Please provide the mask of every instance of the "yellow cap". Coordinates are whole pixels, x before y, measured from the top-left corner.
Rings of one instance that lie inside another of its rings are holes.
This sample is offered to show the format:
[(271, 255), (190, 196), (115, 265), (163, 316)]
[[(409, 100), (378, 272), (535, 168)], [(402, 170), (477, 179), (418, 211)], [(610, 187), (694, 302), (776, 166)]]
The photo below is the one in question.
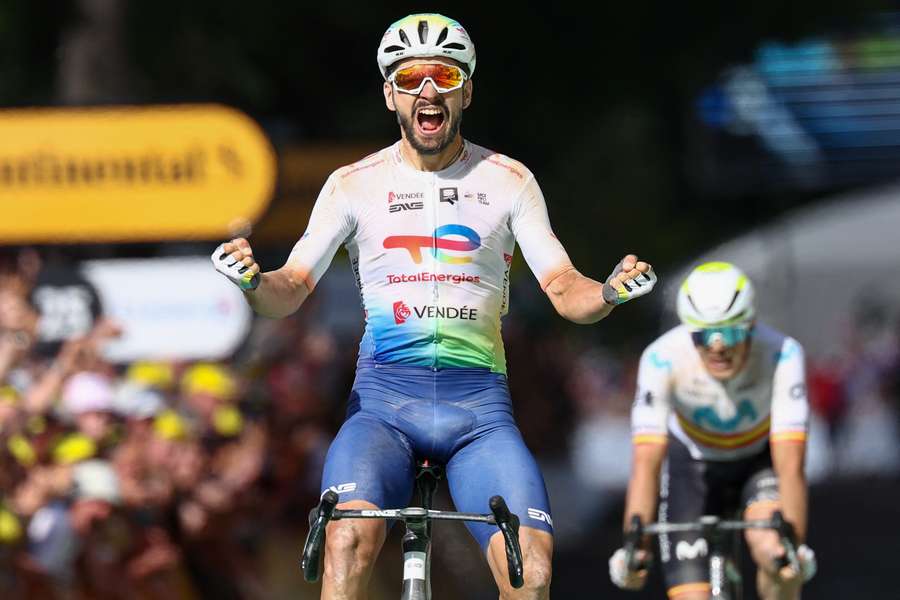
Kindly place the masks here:
[(154, 418), (153, 427), (157, 435), (168, 440), (179, 440), (187, 437), (188, 429), (184, 419), (173, 410), (169, 409), (161, 412)]
[(20, 539), (22, 535), (22, 526), (17, 516), (13, 513), (4, 507), (0, 507), (0, 543), (5, 544), (10, 544), (14, 543)]
[(181, 388), (183, 393), (188, 395), (197, 394), (207, 394), (223, 400), (231, 399), (236, 391), (236, 382), (231, 373), (223, 366), (210, 363), (199, 363), (186, 370), (181, 379)]
[(10, 437), (7, 442), (7, 448), (11, 455), (15, 458), (18, 463), (24, 467), (32, 467), (37, 461), (37, 455), (31, 443), (23, 436), (19, 434), (15, 434)]
[(9, 403), (14, 405), (18, 404), (20, 399), (20, 395), (17, 389), (11, 386), (8, 385), (0, 387), (0, 402), (5, 403)]
[(172, 366), (166, 363), (158, 362), (149, 362), (139, 361), (130, 365), (126, 372), (126, 378), (131, 381), (141, 384), (147, 387), (153, 387), (164, 390), (171, 389), (174, 381), (174, 374)]
[(97, 452), (97, 447), (95, 442), (90, 438), (81, 434), (75, 433), (66, 436), (56, 444), (53, 450), (53, 458), (56, 463), (61, 464), (73, 464), (93, 457)]
[(239, 434), (243, 428), (243, 418), (238, 409), (230, 405), (225, 405), (217, 408), (213, 414), (212, 421), (213, 427), (218, 434), (229, 437)]

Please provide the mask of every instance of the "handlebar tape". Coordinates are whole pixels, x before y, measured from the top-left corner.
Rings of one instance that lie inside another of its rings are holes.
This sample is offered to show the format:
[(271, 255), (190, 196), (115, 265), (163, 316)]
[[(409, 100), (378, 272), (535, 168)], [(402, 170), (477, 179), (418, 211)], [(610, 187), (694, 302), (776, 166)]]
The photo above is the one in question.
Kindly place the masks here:
[(306, 582), (316, 582), (319, 577), (319, 565), (322, 545), (324, 541), (326, 525), (331, 518), (338, 502), (338, 495), (334, 492), (329, 490), (322, 497), (314, 519), (304, 545), (301, 561), (301, 568)]
[(630, 526), (624, 537), (624, 541), (623, 546), (626, 552), (627, 566), (628, 570), (632, 572), (642, 570), (648, 567), (646, 561), (639, 560), (636, 555), (637, 550), (640, 549), (644, 533), (641, 519), (639, 515), (632, 515)]
[(489, 504), (497, 525), (504, 537), (510, 583), (513, 588), (521, 588), (524, 584), (523, 563), (518, 536), (519, 520), (518, 516), (510, 512), (503, 498), (496, 494), (490, 499)]

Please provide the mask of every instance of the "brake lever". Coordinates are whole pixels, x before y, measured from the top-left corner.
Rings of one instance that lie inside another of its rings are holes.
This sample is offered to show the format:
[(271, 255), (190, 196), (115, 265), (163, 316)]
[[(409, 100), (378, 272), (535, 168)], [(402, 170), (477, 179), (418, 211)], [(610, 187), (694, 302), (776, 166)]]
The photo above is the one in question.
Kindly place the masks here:
[(306, 581), (311, 583), (319, 580), (319, 567), (321, 550), (327, 524), (332, 517), (338, 501), (338, 495), (329, 489), (323, 496), (317, 508), (313, 509), (310, 514), (310, 529), (305, 542), (301, 560), (301, 569)]
[(637, 560), (637, 551), (640, 547), (643, 536), (643, 527), (641, 519), (639, 515), (632, 515), (630, 526), (624, 537), (623, 547), (626, 553), (626, 564), (629, 571), (634, 572), (647, 568), (646, 561)]
[(523, 562), (518, 535), (519, 527), (519, 520), (518, 516), (510, 512), (503, 498), (499, 494), (490, 498), (489, 504), (496, 523), (504, 537), (510, 584), (514, 588), (520, 588), (524, 585)]
[(796, 538), (796, 533), (791, 523), (784, 518), (783, 514), (779, 511), (773, 511), (771, 519), (773, 527), (778, 533), (781, 543), (785, 550), (785, 554), (775, 560), (776, 569), (779, 570), (785, 566), (789, 566), (798, 574), (802, 573), (797, 553)]

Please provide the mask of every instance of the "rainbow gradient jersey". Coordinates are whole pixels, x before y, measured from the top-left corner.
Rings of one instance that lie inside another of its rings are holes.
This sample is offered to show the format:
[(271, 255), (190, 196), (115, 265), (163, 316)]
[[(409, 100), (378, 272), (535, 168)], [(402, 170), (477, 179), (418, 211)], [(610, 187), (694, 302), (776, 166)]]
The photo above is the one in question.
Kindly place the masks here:
[(466, 141), (459, 158), (446, 169), (435, 172), (418, 171), (402, 159), (399, 142), (331, 174), (316, 202), (306, 231), (294, 247), (287, 262), (303, 272), (308, 289), (312, 290), (329, 265), (341, 243), (347, 248), (361, 297), (366, 323), (359, 357), (380, 364), (400, 364), (433, 367), (482, 367), (501, 374), (507, 371), (501, 332), (501, 318), (507, 311), (509, 299), (509, 271), (516, 242), (543, 289), (560, 274), (573, 268), (566, 252), (552, 232), (543, 195), (532, 173), (519, 162)]

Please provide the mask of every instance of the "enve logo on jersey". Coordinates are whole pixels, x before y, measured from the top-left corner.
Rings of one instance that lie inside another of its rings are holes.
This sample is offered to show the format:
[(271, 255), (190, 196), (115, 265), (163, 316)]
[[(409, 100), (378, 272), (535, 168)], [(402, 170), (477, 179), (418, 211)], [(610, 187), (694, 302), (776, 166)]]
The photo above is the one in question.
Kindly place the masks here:
[(396, 213), (401, 211), (416, 210), (421, 210), (424, 206), (424, 202), (412, 202), (406, 203), (400, 202), (389, 206), (389, 213)]
[(424, 199), (424, 193), (420, 192), (406, 193), (396, 193), (390, 190), (387, 196), (389, 213), (394, 213), (411, 210), (420, 210), (424, 208), (424, 204), (422, 201), (408, 202), (404, 200), (419, 199)]
[[(461, 252), (468, 252), (478, 249), (481, 245), (480, 235), (472, 228), (458, 224), (447, 224), (436, 228), (432, 236), (389, 236), (383, 242), (383, 247), (387, 249), (400, 248), (406, 249), (414, 263), (418, 264), (422, 262), (422, 248), (428, 248), (435, 259), (441, 262), (449, 264), (464, 264), (472, 262), (472, 258), (449, 255), (440, 250), (449, 250)], [(445, 236), (460, 236), (466, 240), (452, 239)]]

